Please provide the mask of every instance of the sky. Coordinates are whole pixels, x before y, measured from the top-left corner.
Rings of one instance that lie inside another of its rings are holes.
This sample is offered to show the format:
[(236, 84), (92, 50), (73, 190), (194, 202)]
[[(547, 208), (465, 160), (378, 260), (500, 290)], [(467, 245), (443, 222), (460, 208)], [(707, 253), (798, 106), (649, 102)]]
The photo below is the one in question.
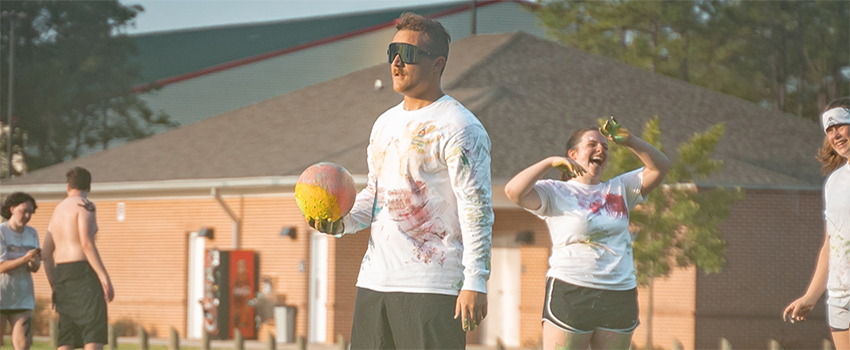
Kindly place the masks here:
[(237, 1), (231, 0), (118, 0), (124, 5), (142, 5), (145, 11), (138, 15), (135, 21), (135, 27), (130, 27), (126, 30), (128, 34), (137, 34), (191, 28), (246, 23), (276, 21), (280, 20), (376, 10), (455, 2), (460, 0), (241, 0)]

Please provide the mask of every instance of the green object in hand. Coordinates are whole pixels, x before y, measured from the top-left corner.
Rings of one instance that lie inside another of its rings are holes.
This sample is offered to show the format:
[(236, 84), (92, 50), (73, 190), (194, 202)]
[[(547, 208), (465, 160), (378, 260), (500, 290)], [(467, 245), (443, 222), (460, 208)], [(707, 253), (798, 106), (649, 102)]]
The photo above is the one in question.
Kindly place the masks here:
[(624, 143), (630, 136), (630, 132), (618, 122), (616, 120), (612, 115), (603, 125), (599, 130), (602, 135), (618, 144)]

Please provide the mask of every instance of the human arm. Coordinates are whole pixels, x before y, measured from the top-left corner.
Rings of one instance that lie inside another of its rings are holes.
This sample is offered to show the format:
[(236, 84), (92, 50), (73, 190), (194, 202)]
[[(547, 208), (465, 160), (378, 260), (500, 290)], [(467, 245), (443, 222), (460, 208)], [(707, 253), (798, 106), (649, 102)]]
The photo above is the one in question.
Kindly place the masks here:
[(471, 330), (487, 315), (486, 282), (490, 275), (490, 265), (493, 216), (490, 164), (490, 139), (481, 125), (470, 125), (448, 139), (443, 151), (453, 191), (457, 202), (457, 213), (461, 229), (463, 245), (462, 261), (464, 281), (457, 299), (455, 318), (460, 317), (465, 330)]
[(788, 305), (783, 312), (783, 320), (790, 320), (792, 324), (798, 321), (805, 321), (807, 314), (814, 308), (817, 301), (825, 291), (828, 279), (829, 249), (829, 237), (827, 232), (824, 238), (824, 242), (819, 253), (815, 270), (811, 281), (805, 294)]
[(8, 260), (0, 262), (0, 273), (6, 273), (11, 271), (22, 266), (29, 265), (36, 257), (37, 249), (30, 249), (25, 255), (20, 257), (20, 258)]
[(513, 202), (526, 209), (533, 210), (539, 209), (542, 205), (540, 197), (537, 191), (534, 191), (534, 184), (544, 176), (548, 170), (554, 167), (565, 173), (570, 177), (580, 176), (586, 170), (573, 160), (569, 158), (556, 156), (552, 156), (544, 159), (534, 164), (523, 170), (513, 177), (505, 186), (505, 192), (508, 198)]
[(370, 143), (367, 149), (367, 162), (368, 168), (367, 183), (366, 187), (357, 194), (355, 201), (350, 212), (335, 222), (318, 220), (307, 219), (310, 226), (320, 232), (332, 235), (338, 238), (346, 234), (352, 234), (370, 227), (375, 213), (376, 205), (377, 181), (375, 172), (373, 170), (372, 155), (373, 143), (370, 139)]
[[(78, 234), (81, 248), (89, 264), (97, 275), (101, 283), (104, 290), (104, 296), (107, 301), (112, 301), (114, 297), (114, 290), (109, 276), (100, 256), (94, 241), (94, 236), (97, 230), (96, 225), (96, 211), (93, 205), (85, 206), (81, 209), (78, 209)], [(87, 204), (91, 203), (86, 200)]]
[(628, 147), (641, 161), (645, 167), (642, 174), (641, 191), (641, 195), (645, 197), (663, 181), (670, 167), (671, 162), (665, 154), (655, 147), (638, 137), (633, 135), (611, 116), (600, 129), (600, 133), (615, 143)]
[(46, 234), (42, 251), (42, 256), (45, 269), (45, 275), (52, 290), (53, 288), (53, 273), (55, 266), (54, 259), (53, 255), (55, 250), (55, 246), (49, 226)]
[(37, 248), (32, 251), (35, 251), (33, 258), (27, 263), (27, 267), (30, 272), (37, 272), (39, 269), (42, 263), (41, 252), (39, 248)]
[(36, 246), (35, 251), (33, 258), (28, 262), (27, 266), (30, 272), (37, 272), (39, 269), (42, 263), (41, 249), (40, 248), (37, 232), (33, 229), (31, 232), (33, 233), (33, 238)]

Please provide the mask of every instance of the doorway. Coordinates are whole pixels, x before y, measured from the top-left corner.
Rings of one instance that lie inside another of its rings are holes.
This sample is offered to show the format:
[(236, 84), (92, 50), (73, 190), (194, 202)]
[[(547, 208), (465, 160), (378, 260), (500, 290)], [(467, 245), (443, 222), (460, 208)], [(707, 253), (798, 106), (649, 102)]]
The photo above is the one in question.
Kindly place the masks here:
[(328, 235), (313, 230), (311, 238), (310, 271), (310, 292), (309, 315), (309, 341), (313, 343), (323, 343), (327, 342), (327, 307), (328, 297), (327, 293), (328, 283)]
[(203, 310), (201, 301), (204, 295), (204, 286), (203, 282), (204, 266), (205, 238), (198, 235), (198, 232), (192, 232), (189, 236), (189, 260), (188, 265), (187, 322), (187, 338), (198, 339), (202, 338), (203, 326)]
[(520, 341), (521, 270), (521, 257), (520, 246), (516, 239), (516, 233), (494, 233), (492, 241), (491, 266), (491, 274), (487, 284), (489, 312), (487, 316), (482, 323), (482, 343), (488, 346), (497, 346), (497, 337), (505, 347), (520, 347)]

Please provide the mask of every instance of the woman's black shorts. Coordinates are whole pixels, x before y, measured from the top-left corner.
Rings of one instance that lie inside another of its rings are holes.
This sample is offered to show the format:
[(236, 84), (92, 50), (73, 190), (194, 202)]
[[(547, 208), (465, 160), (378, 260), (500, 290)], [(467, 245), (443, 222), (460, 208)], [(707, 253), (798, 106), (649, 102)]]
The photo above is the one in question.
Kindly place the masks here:
[(567, 283), (552, 277), (547, 277), (547, 281), (543, 315), (543, 321), (547, 321), (562, 330), (577, 333), (587, 333), (599, 329), (608, 330), (623, 333), (632, 333), (639, 325), (638, 314), (637, 293), (636, 289), (622, 291), (606, 290), (582, 287)]

